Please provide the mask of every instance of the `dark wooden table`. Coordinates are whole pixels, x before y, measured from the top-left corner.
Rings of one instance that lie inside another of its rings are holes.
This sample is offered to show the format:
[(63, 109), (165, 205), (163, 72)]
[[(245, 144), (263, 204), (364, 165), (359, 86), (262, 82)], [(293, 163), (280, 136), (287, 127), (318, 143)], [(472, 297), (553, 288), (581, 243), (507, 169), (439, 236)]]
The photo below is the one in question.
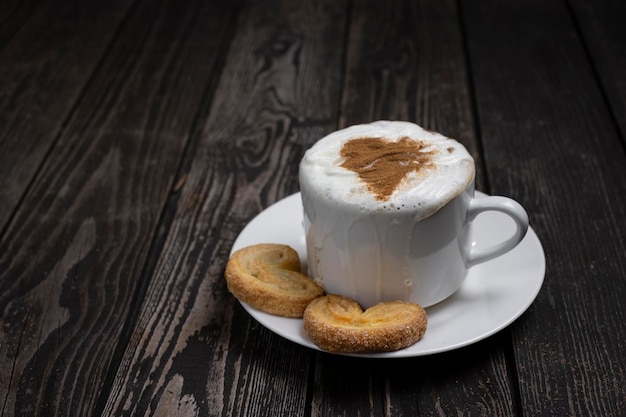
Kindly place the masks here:
[[(5, 1), (0, 2), (0, 415), (5, 416), (237, 416), (241, 415), (320, 416), (355, 415), (380, 416), (617, 416), (626, 414), (626, 12), (626, 3), (617, 0), (443, 1), (322, 0), (318, 2), (170, 0)], [(318, 352), (283, 339), (256, 323), (228, 292), (222, 275), (233, 243), (245, 225), (267, 206), (299, 190), (297, 168), (304, 151), (322, 136), (338, 128), (379, 119), (409, 120), (459, 139), (477, 159), (479, 190), (513, 197), (525, 206), (547, 257), (545, 280), (537, 299), (519, 319), (499, 333), (467, 347), (434, 355), (392, 360), (352, 358)]]

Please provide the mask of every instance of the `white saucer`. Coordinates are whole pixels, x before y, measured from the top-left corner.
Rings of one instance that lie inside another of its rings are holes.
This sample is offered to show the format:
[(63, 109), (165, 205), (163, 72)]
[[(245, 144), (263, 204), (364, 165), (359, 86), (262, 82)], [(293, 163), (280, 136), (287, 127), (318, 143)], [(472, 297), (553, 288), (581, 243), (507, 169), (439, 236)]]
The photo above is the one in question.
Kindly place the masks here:
[[(545, 270), (545, 256), (540, 242), (534, 231), (530, 227), (525, 237), (515, 249), (495, 259), (472, 267), (462, 287), (453, 295), (437, 305), (427, 308), (428, 328), (424, 338), (408, 348), (395, 352), (352, 356), (395, 358), (428, 355), (453, 350), (479, 341), (503, 329), (519, 317), (533, 302), (542, 286)], [(300, 194), (296, 193), (274, 204), (256, 216), (243, 230), (234, 243), (232, 251), (257, 243), (280, 243), (289, 245), (297, 250), (303, 263), (303, 270), (306, 270), (306, 248), (302, 223), (303, 216)], [(319, 350), (308, 338), (304, 331), (301, 319), (292, 319), (271, 315), (254, 309), (245, 303), (241, 303), (251, 316), (274, 333), (303, 346)], [(512, 234), (514, 227), (510, 219), (498, 212), (486, 212), (477, 217), (474, 224), (474, 240), (476, 245), (485, 247)], [(478, 198), (486, 195), (479, 192), (475, 192)]]

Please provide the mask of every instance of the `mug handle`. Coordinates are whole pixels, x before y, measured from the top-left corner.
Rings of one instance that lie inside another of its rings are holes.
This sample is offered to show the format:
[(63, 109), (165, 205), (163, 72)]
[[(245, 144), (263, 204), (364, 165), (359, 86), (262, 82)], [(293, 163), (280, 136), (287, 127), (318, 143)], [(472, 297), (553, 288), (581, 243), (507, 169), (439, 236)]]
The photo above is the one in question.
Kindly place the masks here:
[(516, 201), (506, 197), (496, 196), (473, 198), (470, 202), (468, 210), (468, 221), (473, 221), (478, 214), (487, 211), (498, 211), (504, 213), (514, 220), (516, 227), (515, 233), (506, 240), (483, 249), (474, 249), (470, 251), (467, 261), (467, 267), (469, 267), (490, 260), (503, 254), (511, 250), (521, 242), (525, 235), (528, 229), (529, 221), (527, 213), (523, 207)]

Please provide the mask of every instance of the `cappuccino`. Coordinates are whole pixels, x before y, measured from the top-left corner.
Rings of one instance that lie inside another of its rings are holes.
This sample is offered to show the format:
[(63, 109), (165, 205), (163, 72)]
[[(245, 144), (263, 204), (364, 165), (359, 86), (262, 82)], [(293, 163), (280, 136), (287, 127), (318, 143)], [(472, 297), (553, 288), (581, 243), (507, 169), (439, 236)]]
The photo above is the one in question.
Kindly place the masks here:
[[(460, 287), (469, 267), (502, 254), (516, 246), (523, 237), (528, 226), (527, 214), (518, 203), (503, 197), (474, 198), (474, 162), (467, 150), (457, 141), (407, 122), (378, 121), (373, 123), (354, 126), (332, 133), (321, 139), (307, 151), (300, 165), (299, 177), (304, 213), (308, 271), (328, 292), (352, 298), (366, 309), (382, 301), (410, 301), (426, 307), (445, 299)], [(514, 220), (517, 226), (515, 235), (491, 248), (473, 251), (470, 243), (472, 220), (477, 214), (488, 209), (504, 212)]]
[(398, 211), (411, 211), (418, 219), (427, 217), (465, 190), (474, 178), (474, 160), (461, 144), (438, 133), (426, 130), (415, 124), (406, 122), (377, 121), (373, 123), (353, 126), (333, 133), (323, 138), (307, 151), (300, 165), (300, 186), (321, 198), (340, 205), (358, 207), (361, 212)]

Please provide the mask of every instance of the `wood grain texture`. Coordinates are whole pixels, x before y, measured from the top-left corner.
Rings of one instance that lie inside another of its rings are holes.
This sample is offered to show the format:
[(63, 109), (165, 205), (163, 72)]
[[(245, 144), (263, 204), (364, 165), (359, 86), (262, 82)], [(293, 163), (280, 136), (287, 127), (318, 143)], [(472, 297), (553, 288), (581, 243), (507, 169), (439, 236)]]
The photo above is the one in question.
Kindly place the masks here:
[(517, 405), (514, 376), (503, 364), (502, 351), (507, 349), (511, 339), (507, 331), (486, 340), (457, 351), (425, 357), (385, 360), (350, 358), (327, 354), (319, 354), (315, 370), (312, 403), (312, 416), (341, 415), (405, 416), (428, 415), (479, 415), (483, 416), (516, 415)]
[(576, 23), (582, 35), (587, 52), (592, 60), (592, 64), (597, 74), (602, 90), (609, 102), (612, 114), (617, 122), (622, 140), (625, 144), (626, 132), (626, 70), (626, 33), (623, 29), (623, 23), (626, 16), (626, 3), (621, 1), (607, 0), (588, 2), (577, 0), (573, 0), (569, 2), (574, 13)]
[(216, 75), (213, 71), (229, 27), (218, 6), (191, 1), (185, 9), (178, 1), (145, 2), (138, 5), (127, 19), (106, 57), (101, 63), (25, 199), (0, 243), (0, 394), (3, 416), (92, 415), (96, 409), (106, 377), (118, 344), (125, 342), (123, 329), (134, 308), (135, 294), (140, 287), (144, 263), (175, 176), (206, 86)]
[(22, 28), (24, 27), (25, 23), (35, 12), (39, 4), (33, 0), (28, 0), (24, 1), (18, 0), (4, 0), (0, 9), (0, 49)]
[(8, 22), (0, 30), (0, 97), (0, 190), (0, 232), (5, 228), (8, 221), (61, 131), (79, 96), (87, 83), (132, 3), (126, 0), (116, 0), (108, 2), (91, 0), (82, 2), (44, 2), (38, 5), (31, 2), (18, 2), (1, 7), (6, 15), (1, 17)]
[[(622, 415), (626, 405), (626, 310), (622, 304), (626, 294), (626, 179), (623, 3), (609, 0), (435, 1), (154, 0), (6, 1), (0, 11), (0, 416), (196, 416), (201, 415), (350, 416)], [(389, 361), (342, 357), (313, 351), (280, 338), (254, 321), (227, 291), (222, 275), (234, 240), (251, 218), (270, 204), (298, 190), (297, 171), (301, 155), (314, 141), (338, 127), (382, 118), (411, 120), (459, 139), (478, 161), (478, 189), (517, 198), (527, 209), (547, 255), (547, 274), (543, 289), (529, 310), (509, 328), (474, 345), (438, 355)]]
[(156, 270), (142, 306), (140, 316), (114, 382), (105, 415), (225, 415), (304, 415), (307, 409), (308, 377), (313, 353), (264, 330), (250, 318), (227, 291), (223, 273), (234, 240), (247, 221), (268, 205), (298, 189), (297, 176), (298, 163), (305, 149), (322, 135), (335, 128), (339, 96), (342, 45), (334, 41), (344, 37), (346, 4), (334, 1), (320, 2), (261, 1), (245, 3), (235, 27), (236, 31), (214, 98), (191, 151), (192, 161), (185, 173), (179, 203)]
[(417, 415), (414, 410), (418, 410), (419, 415), (428, 414), (451, 416), (515, 416), (517, 409), (514, 375), (503, 361), (503, 352), (507, 352), (510, 344), (510, 332), (503, 332), (489, 339), (456, 351), (390, 364), (381, 368), (381, 377), (386, 383), (386, 396), (390, 410), (389, 415), (398, 416), (410, 416)]
[(494, 191), (512, 195), (527, 208), (532, 224), (543, 243), (547, 261), (547, 272), (544, 286), (536, 302), (513, 330), (515, 355), (522, 407), (526, 415), (622, 415), (626, 401), (625, 345), (616, 341), (626, 338), (626, 313), (623, 302), (626, 292), (625, 208), (622, 202), (626, 187), (624, 150), (576, 29), (562, 1), (516, 3), (514, 7), (503, 8), (496, 2), (484, 1), (480, 5), (464, 3), (463, 8), (488, 174)]

